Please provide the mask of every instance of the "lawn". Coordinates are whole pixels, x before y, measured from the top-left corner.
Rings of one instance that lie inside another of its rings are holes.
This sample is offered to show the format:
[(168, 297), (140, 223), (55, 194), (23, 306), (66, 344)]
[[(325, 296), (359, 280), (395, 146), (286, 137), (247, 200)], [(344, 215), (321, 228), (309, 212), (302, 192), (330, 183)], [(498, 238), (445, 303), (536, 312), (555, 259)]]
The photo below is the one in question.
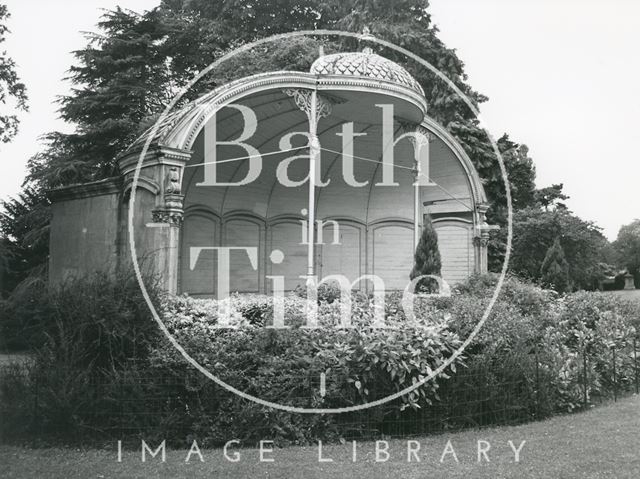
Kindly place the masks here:
[[(581, 413), (556, 417), (548, 420), (519, 426), (494, 428), (419, 438), (420, 451), (416, 454), (422, 462), (407, 462), (407, 448), (417, 444), (395, 439), (389, 441), (389, 461), (375, 462), (375, 442), (361, 442), (357, 444), (356, 462), (352, 462), (352, 444), (324, 446), (322, 450), (323, 459), (334, 459), (332, 463), (318, 462), (318, 447), (291, 447), (263, 453), (265, 458), (273, 458), (274, 462), (259, 462), (259, 449), (239, 449), (240, 461), (235, 463), (228, 462), (220, 449), (202, 450), (203, 464), (195, 453), (188, 464), (184, 462), (188, 451), (167, 450), (166, 462), (162, 463), (159, 456), (142, 464), (140, 451), (124, 451), (121, 464), (117, 462), (117, 444), (108, 449), (28, 449), (11, 446), (0, 446), (0, 476), (7, 478), (237, 478), (318, 478), (323, 477), (359, 479), (395, 477), (399, 479), (440, 477), (465, 478), (640, 478), (640, 397), (634, 396)], [(486, 441), (491, 447), (486, 454), (490, 462), (477, 463), (478, 441)], [(516, 463), (509, 441), (517, 448), (526, 440), (520, 451), (520, 461)]]
[(608, 293), (617, 295), (622, 298), (629, 300), (634, 300), (640, 302), (640, 289), (636, 289), (634, 290), (620, 290), (612, 291), (608, 292)]

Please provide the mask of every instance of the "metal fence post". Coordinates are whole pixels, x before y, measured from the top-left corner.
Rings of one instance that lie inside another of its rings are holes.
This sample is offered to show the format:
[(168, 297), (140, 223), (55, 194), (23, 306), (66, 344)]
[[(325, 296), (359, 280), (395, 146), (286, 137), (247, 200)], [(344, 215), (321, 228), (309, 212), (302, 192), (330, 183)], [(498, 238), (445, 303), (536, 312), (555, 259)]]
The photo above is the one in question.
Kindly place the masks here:
[(583, 408), (586, 409), (587, 407), (588, 399), (587, 386), (588, 388), (587, 365), (586, 348), (584, 342), (583, 343), (583, 382), (584, 380), (583, 387)]
[(40, 373), (38, 370), (35, 375), (34, 400), (34, 412), (33, 416), (34, 420), (34, 425), (38, 434), (40, 433), (39, 418), (39, 377)]
[(535, 377), (536, 399), (536, 418), (539, 419), (540, 417), (540, 390), (539, 369), (539, 365), (538, 348), (537, 341), (534, 347), (535, 369)]
[(633, 351), (634, 365), (635, 387), (635, 393), (638, 394), (639, 392), (638, 368), (637, 361), (637, 340), (635, 336), (633, 339)]
[(616, 352), (615, 343), (612, 347), (613, 370), (614, 402), (618, 401), (617, 400), (617, 382), (616, 361)]

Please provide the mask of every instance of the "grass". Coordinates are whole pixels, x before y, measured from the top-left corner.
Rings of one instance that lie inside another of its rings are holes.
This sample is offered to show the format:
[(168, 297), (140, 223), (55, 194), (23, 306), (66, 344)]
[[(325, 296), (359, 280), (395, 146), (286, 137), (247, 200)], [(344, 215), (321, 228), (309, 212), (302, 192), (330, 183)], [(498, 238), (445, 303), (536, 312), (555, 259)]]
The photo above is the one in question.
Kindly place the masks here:
[[(0, 446), (0, 476), (7, 478), (219, 478), (348, 478), (352, 479), (399, 478), (575, 478), (640, 478), (640, 413), (640, 397), (633, 396), (583, 413), (561, 416), (544, 421), (517, 426), (486, 429), (419, 438), (421, 462), (407, 462), (407, 440), (389, 440), (389, 461), (375, 463), (375, 442), (358, 442), (357, 447), (358, 455), (355, 464), (351, 459), (352, 444), (323, 446), (323, 456), (334, 459), (334, 463), (318, 463), (318, 446), (277, 449), (264, 457), (273, 457), (273, 463), (260, 462), (258, 449), (240, 449), (240, 462), (228, 463), (220, 449), (203, 450), (204, 463), (199, 462), (197, 455), (192, 455), (190, 463), (184, 463), (188, 451), (167, 450), (166, 462), (162, 463), (159, 456), (142, 464), (139, 450), (123, 452), (122, 463), (117, 462), (116, 443), (110, 449), (67, 449), (61, 448), (31, 449), (12, 446)], [(488, 455), (490, 462), (477, 463), (477, 440), (488, 441), (491, 445)], [(449, 440), (457, 456), (458, 464), (449, 453), (441, 464), (440, 459)], [(526, 441), (520, 453), (520, 461), (516, 463), (508, 440), (517, 446)]]
[(618, 290), (607, 292), (613, 294), (614, 294), (624, 299), (639, 301), (640, 303), (640, 289), (636, 289), (634, 290)]

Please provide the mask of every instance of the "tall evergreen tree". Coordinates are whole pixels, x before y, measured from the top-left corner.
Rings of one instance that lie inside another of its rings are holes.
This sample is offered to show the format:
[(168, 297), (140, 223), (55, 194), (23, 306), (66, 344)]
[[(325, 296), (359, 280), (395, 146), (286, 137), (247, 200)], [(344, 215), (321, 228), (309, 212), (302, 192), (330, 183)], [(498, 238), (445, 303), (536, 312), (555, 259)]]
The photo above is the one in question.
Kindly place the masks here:
[(15, 288), (20, 281), (30, 275), (37, 275), (45, 271), (48, 263), (49, 246), (48, 237), (49, 233), (48, 226), (50, 219), (49, 203), (43, 190), (33, 187), (27, 187), (16, 197), (3, 202), (3, 208), (0, 212), (0, 275), (2, 279), (0, 287), (0, 297), (7, 294)]
[(541, 279), (544, 284), (551, 287), (560, 293), (568, 291), (570, 287), (569, 265), (566, 260), (564, 250), (560, 242), (560, 238), (556, 237), (551, 247), (548, 249), (541, 267)]
[[(423, 229), (414, 256), (414, 265), (409, 277), (412, 280), (420, 276), (427, 275), (440, 276), (441, 272), (441, 258), (438, 246), (438, 240), (436, 232), (429, 217), (427, 215)], [(437, 284), (435, 280), (431, 278), (424, 278), (417, 283), (416, 291), (433, 292), (437, 290)]]

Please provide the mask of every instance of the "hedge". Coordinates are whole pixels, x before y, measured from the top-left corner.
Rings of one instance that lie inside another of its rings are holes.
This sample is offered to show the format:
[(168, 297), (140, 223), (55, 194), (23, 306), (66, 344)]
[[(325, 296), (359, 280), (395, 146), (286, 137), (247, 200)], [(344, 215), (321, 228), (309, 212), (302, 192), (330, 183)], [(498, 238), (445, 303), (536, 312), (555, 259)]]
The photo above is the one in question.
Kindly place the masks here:
[[(529, 420), (585, 407), (612, 394), (635, 386), (636, 365), (632, 350), (640, 311), (638, 305), (601, 293), (577, 293), (561, 296), (509, 277), (489, 319), (469, 347), (441, 375), (396, 400), (364, 412), (337, 415), (299, 414), (269, 408), (230, 394), (195, 370), (157, 329), (132, 278), (95, 275), (31, 297), (35, 304), (29, 310), (29, 324), (39, 330), (32, 363), (24, 369), (3, 372), (0, 405), (3, 421), (12, 437), (57, 434), (58, 438), (123, 436), (141, 434), (148, 438), (158, 436), (183, 446), (196, 436), (200, 444), (215, 445), (231, 438), (253, 441), (266, 437), (283, 443), (303, 443), (366, 435), (423, 433), (454, 428)], [(367, 294), (354, 294), (351, 317), (354, 329), (339, 329), (341, 298), (335, 287), (323, 287), (318, 296), (319, 329), (303, 328), (306, 304), (303, 290), (285, 297), (286, 330), (273, 330), (273, 299), (263, 295), (234, 295), (224, 302), (153, 294), (168, 329), (190, 355), (220, 379), (253, 396), (293, 407), (320, 408), (361, 405), (397, 392), (423, 379), (447, 360), (480, 320), (498, 279), (492, 275), (475, 277), (456, 288), (451, 298), (418, 297), (413, 318), (406, 318), (399, 293), (386, 296), (384, 329), (374, 327), (375, 302)], [(230, 311), (234, 329), (220, 329), (218, 312), (221, 305)], [(321, 394), (320, 374), (328, 378)]]

